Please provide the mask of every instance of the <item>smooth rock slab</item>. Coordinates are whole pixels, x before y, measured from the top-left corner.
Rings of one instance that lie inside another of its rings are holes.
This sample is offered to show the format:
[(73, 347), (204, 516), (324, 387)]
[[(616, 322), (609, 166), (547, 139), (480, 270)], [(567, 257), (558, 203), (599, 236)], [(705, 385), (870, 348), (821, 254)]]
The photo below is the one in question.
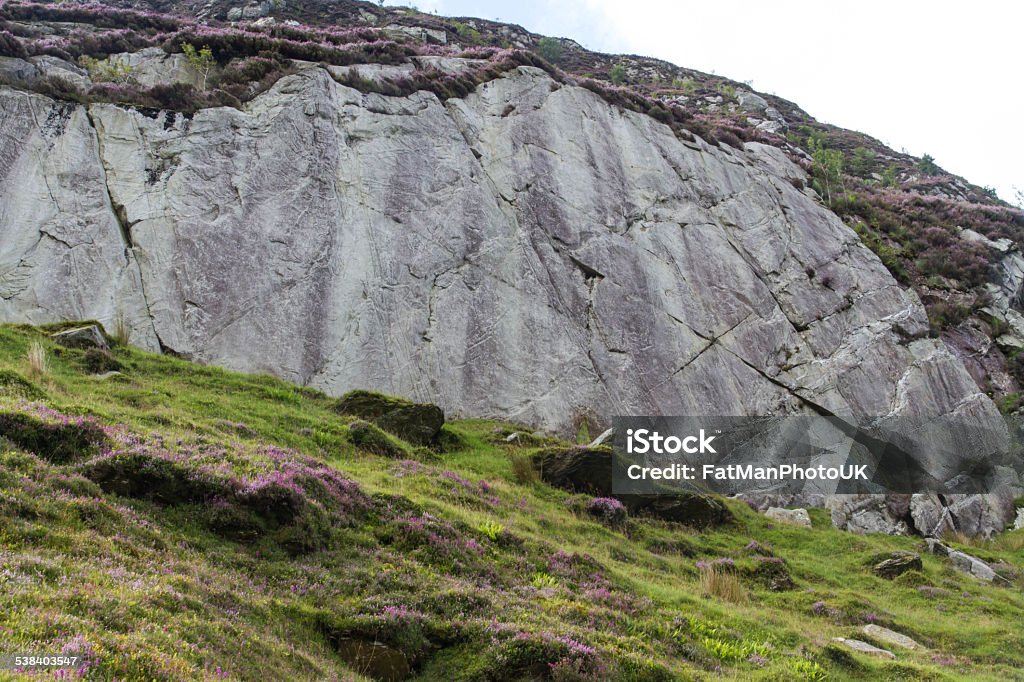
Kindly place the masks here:
[(895, 659), (895, 655), (891, 652), (874, 646), (860, 640), (837, 637), (832, 640), (854, 651), (868, 655), (883, 658)]
[(991, 583), (997, 579), (1002, 582), (1006, 580), (998, 575), (990, 565), (978, 558), (947, 546), (937, 540), (927, 539), (928, 548), (931, 553), (948, 558), (956, 569)]
[(66, 347), (79, 349), (96, 348), (104, 350), (109, 350), (109, 346), (103, 334), (95, 324), (90, 326), (72, 329), (56, 333), (51, 336), (56, 343)]
[(802, 508), (794, 509), (787, 509), (776, 507), (770, 507), (765, 513), (765, 517), (781, 522), (808, 528), (812, 528), (812, 523), (807, 510)]
[(863, 633), (876, 639), (910, 650), (916, 651), (926, 649), (913, 639), (901, 633), (873, 624), (864, 625)]

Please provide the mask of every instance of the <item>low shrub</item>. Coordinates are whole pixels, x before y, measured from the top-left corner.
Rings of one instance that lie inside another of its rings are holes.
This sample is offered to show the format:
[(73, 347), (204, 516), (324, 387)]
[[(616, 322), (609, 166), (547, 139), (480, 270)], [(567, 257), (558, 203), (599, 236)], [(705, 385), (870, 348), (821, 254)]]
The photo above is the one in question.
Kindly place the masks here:
[(67, 417), (40, 407), (34, 413), (11, 410), (0, 412), (0, 435), (6, 438), (19, 448), (29, 451), (54, 464), (64, 464), (95, 455), (108, 440), (102, 427), (93, 419), (78, 417)]
[(586, 504), (586, 512), (601, 522), (610, 526), (620, 526), (626, 522), (628, 516), (626, 508), (621, 501), (610, 497), (594, 497)]

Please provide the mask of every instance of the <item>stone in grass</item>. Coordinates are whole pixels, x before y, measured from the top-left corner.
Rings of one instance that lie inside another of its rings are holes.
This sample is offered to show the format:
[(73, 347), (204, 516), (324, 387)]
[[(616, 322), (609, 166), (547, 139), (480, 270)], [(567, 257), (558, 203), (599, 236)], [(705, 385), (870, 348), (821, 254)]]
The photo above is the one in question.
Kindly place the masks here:
[(365, 390), (356, 390), (348, 393), (340, 398), (335, 408), (338, 413), (356, 416), (373, 423), (385, 430), (411, 443), (419, 445), (428, 445), (435, 442), (445, 422), (444, 413), (437, 405), (418, 403)]
[(915, 651), (924, 650), (925, 648), (913, 639), (903, 634), (875, 624), (868, 624), (863, 627), (863, 633), (875, 639), (910, 650)]
[(860, 640), (837, 637), (832, 640), (851, 650), (868, 655), (883, 658), (896, 659), (895, 655), (891, 652), (884, 649), (879, 648)]
[(109, 350), (109, 344), (97, 325), (90, 325), (84, 327), (76, 328), (58, 332), (52, 335), (52, 339), (57, 343), (68, 348), (83, 349), (95, 348), (103, 350)]
[(889, 579), (893, 579), (911, 570), (920, 571), (923, 567), (922, 560), (918, 554), (911, 552), (894, 552), (890, 557), (874, 565), (872, 569), (875, 574), (881, 577)]
[(914, 571), (920, 571), (924, 568), (919, 555), (913, 552), (905, 551), (897, 551), (892, 553), (886, 558), (876, 563), (872, 566), (872, 570), (875, 574), (885, 578), (892, 579), (909, 572)]
[(1007, 583), (1006, 578), (998, 575), (990, 565), (978, 558), (947, 546), (938, 540), (930, 538), (926, 540), (930, 552), (936, 555), (946, 557), (958, 571), (972, 575), (977, 578), (989, 582)]
[(808, 528), (812, 528), (812, 523), (808, 511), (802, 508), (792, 509), (786, 509), (778, 507), (771, 507), (765, 511), (765, 517), (781, 522)]

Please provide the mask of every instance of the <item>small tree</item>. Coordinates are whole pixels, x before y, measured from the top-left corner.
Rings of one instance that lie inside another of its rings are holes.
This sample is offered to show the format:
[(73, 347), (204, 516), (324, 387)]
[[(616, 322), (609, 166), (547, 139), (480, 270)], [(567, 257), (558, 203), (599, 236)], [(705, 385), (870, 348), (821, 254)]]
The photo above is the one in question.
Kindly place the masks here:
[(863, 146), (859, 146), (854, 149), (852, 158), (849, 163), (851, 174), (858, 176), (865, 177), (874, 171), (876, 155), (874, 151)]
[(917, 164), (917, 168), (924, 174), (930, 176), (939, 174), (941, 172), (941, 168), (935, 163), (935, 159), (929, 154), (925, 153)]
[(833, 192), (843, 187), (843, 156), (840, 150), (826, 148), (821, 136), (812, 136), (807, 139), (813, 162), (812, 173), (818, 186), (819, 193), (823, 194), (829, 207), (833, 207)]
[(557, 39), (550, 37), (543, 37), (538, 44), (538, 52), (543, 59), (552, 64), (557, 64), (561, 58), (562, 52), (562, 48), (561, 44)]
[(895, 165), (890, 164), (882, 174), (882, 184), (886, 187), (895, 188), (899, 186), (898, 171)]
[(195, 47), (190, 43), (181, 43), (182, 50), (189, 64), (199, 75), (201, 79), (200, 84), (200, 90), (205, 90), (208, 76), (215, 63), (212, 51), (208, 45), (197, 51)]
[(622, 85), (626, 79), (626, 68), (621, 64), (615, 64), (610, 71), (610, 78), (613, 83), (617, 85)]

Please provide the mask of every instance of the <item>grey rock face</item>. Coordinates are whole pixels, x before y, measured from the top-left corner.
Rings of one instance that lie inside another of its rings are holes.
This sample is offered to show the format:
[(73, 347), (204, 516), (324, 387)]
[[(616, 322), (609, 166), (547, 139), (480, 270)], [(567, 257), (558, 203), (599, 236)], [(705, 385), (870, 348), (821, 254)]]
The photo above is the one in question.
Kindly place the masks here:
[(443, 103), (426, 91), (406, 97), (369, 96), (336, 83), (319, 67), (284, 78), (240, 111), (221, 107), (186, 117), (164, 112), (154, 115), (102, 103), (84, 108), (0, 88), (0, 123), (12, 142), (0, 150), (0, 319), (32, 322), (125, 316), (135, 343), (244, 371), (266, 371), (337, 394), (364, 387), (439, 405), (450, 415), (496, 416), (566, 433), (580, 415), (602, 422), (614, 414), (762, 414), (816, 411), (848, 416), (995, 415), (995, 407), (941, 342), (927, 337), (927, 318), (917, 296), (902, 290), (852, 230), (794, 186), (804, 173), (775, 148), (749, 143), (745, 151), (680, 140), (651, 118), (612, 107), (586, 89), (556, 83), (540, 70), (522, 67), (460, 99)]
[(826, 505), (831, 511), (833, 525), (837, 528), (858, 533), (877, 533), (893, 535), (903, 535), (909, 533), (909, 528), (906, 519), (911, 496), (855, 495), (839, 495), (827, 498)]
[(199, 86), (200, 77), (190, 65), (185, 55), (180, 53), (168, 54), (163, 49), (154, 47), (144, 49), (134, 53), (124, 53), (110, 56), (110, 61), (122, 64), (131, 69), (131, 76), (140, 86), (149, 87), (163, 83), (181, 83)]
[(110, 201), (96, 133), (86, 109), (0, 87), (0, 125), (6, 140), (0, 148), (0, 259), (0, 319), (40, 324), (69, 319), (97, 319), (109, 329), (119, 316), (124, 316), (134, 344), (153, 351), (159, 348), (144, 296), (138, 264)]
[(1024, 508), (1016, 508), (1016, 517), (1014, 522), (1013, 529), (1016, 530), (1024, 529)]

